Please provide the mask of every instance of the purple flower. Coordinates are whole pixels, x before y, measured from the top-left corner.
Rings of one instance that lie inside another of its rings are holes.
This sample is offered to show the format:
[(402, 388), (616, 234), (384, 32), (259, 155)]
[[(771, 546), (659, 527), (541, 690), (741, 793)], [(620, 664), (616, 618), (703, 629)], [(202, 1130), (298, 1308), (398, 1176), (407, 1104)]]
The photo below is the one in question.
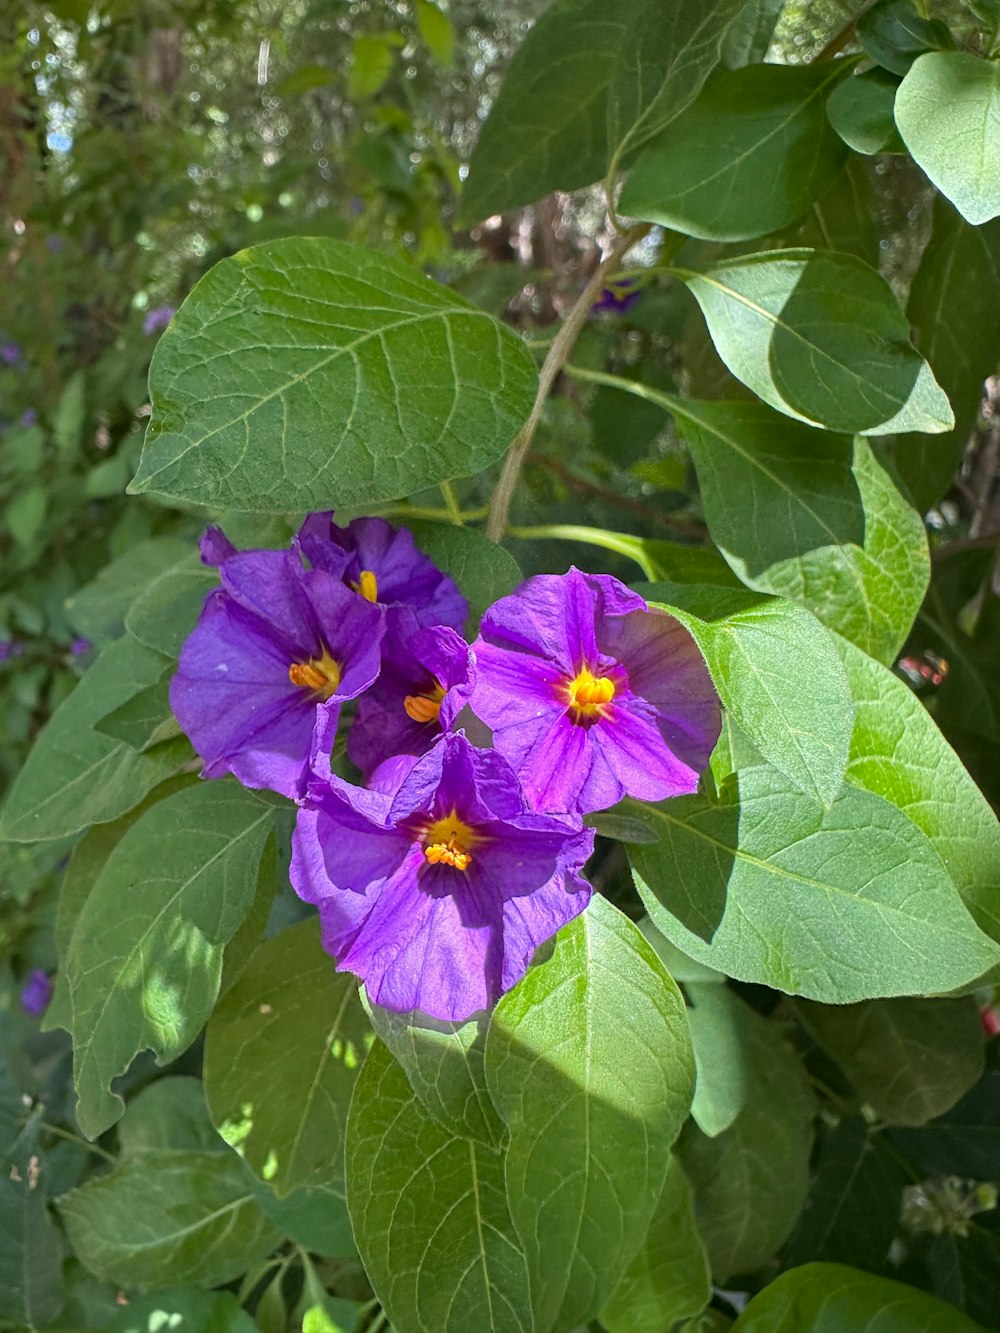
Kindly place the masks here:
[(593, 848), (593, 834), (573, 816), (529, 812), (515, 774), (496, 751), (475, 749), (461, 732), (445, 735), (415, 763), (394, 792), (363, 790), (334, 777), (314, 780), (297, 817), (290, 874), (296, 893), (319, 908), (325, 946), (340, 968), (362, 977), (373, 1002), (400, 1012), (418, 1010), (443, 1020), (460, 1021), (491, 1006), (524, 975), (536, 948), (585, 907), (592, 891), (580, 873)]
[(382, 648), (382, 670), (374, 686), (360, 699), (346, 750), (351, 760), (357, 765), (369, 785), (383, 786), (387, 775), (377, 771), (386, 760), (397, 766), (404, 756), (414, 758), (429, 750), (443, 730), (449, 730), (471, 693), (475, 663), (468, 644), (448, 626), (418, 627), (413, 615), (401, 613), (388, 629)]
[(15, 639), (4, 640), (0, 638), (0, 662), (6, 661), (13, 657), (17, 657), (23, 655), (24, 651), (24, 644)]
[(29, 428), (37, 424), (38, 418), (38, 413), (36, 409), (32, 408), (28, 408), (22, 414), (20, 418), (20, 424), (22, 427)]
[(37, 968), (32, 970), (26, 983), (20, 992), (20, 1002), (25, 1012), (34, 1017), (40, 1017), (46, 1010), (51, 1000), (53, 991), (53, 983), (46, 971)]
[(153, 308), (147, 313), (143, 323), (143, 333), (150, 335), (164, 328), (169, 324), (175, 313), (175, 308), (167, 303)]
[(609, 312), (623, 314), (633, 307), (642, 295), (642, 289), (638, 287), (635, 279), (626, 278), (613, 281), (603, 288), (601, 294), (591, 307), (591, 312)]
[(93, 645), (91, 641), (87, 638), (82, 636), (78, 636), (71, 641), (70, 648), (70, 654), (74, 657), (79, 657), (90, 651)]
[(609, 807), (626, 795), (652, 801), (694, 792), (720, 731), (720, 705), (703, 658), (688, 631), (672, 616), (653, 609), (612, 576), (586, 574), (572, 567), (565, 576), (537, 575), (487, 611), (475, 646), (478, 679), (471, 703), (476, 714), (493, 729), (495, 746), (515, 767), (534, 808), (591, 812)]
[(22, 350), (19, 344), (12, 340), (7, 340), (0, 343), (0, 363), (9, 366), (15, 366), (21, 363), (22, 357)]
[(325, 713), (334, 731), (342, 702), (359, 694), (377, 678), (384, 625), (381, 610), (351, 592), (325, 570), (305, 570), (297, 551), (255, 550), (236, 552), (218, 529), (211, 529), (202, 541), (205, 563), (218, 564), (222, 586), (208, 595), (197, 626), (185, 642), (170, 690), (171, 705), (179, 723), (205, 761), (204, 776), (214, 778), (231, 771), (246, 787), (265, 787), (296, 798), (305, 784), (313, 730), (319, 713)]
[(324, 569), (340, 578), (367, 599), (389, 609), (404, 606), (412, 610), (419, 626), (446, 625), (461, 631), (468, 614), (468, 604), (455, 583), (418, 549), (409, 530), (395, 527), (382, 518), (358, 518), (342, 529), (333, 523), (332, 512), (309, 514), (295, 540), (313, 568)]

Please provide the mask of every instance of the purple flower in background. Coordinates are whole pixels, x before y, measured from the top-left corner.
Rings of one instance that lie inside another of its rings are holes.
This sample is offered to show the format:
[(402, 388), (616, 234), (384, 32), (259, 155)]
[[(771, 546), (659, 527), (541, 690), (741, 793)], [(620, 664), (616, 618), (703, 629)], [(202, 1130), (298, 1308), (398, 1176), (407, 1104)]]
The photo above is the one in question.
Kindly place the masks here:
[(580, 873), (593, 848), (593, 833), (574, 816), (529, 812), (515, 774), (496, 751), (476, 749), (461, 732), (442, 736), (428, 753), (418, 759), (394, 792), (365, 791), (335, 777), (313, 780), (296, 821), (290, 877), (298, 896), (318, 906), (325, 946), (340, 968), (362, 977), (373, 1002), (400, 1012), (418, 1010), (443, 1020), (460, 1021), (492, 1005), (525, 974), (535, 949), (587, 906), (592, 890)]
[(22, 414), (20, 418), (20, 426), (27, 428), (34, 426), (38, 420), (38, 413), (36, 409), (32, 408), (28, 408)]
[(25, 1012), (34, 1017), (40, 1017), (46, 1010), (51, 1000), (53, 992), (53, 982), (47, 973), (42, 969), (35, 968), (30, 974), (27, 981), (20, 993), (20, 1002)]
[(601, 294), (591, 308), (591, 312), (609, 312), (623, 314), (633, 307), (641, 297), (642, 291), (635, 279), (615, 279), (602, 289)]
[(23, 655), (24, 651), (24, 644), (15, 639), (4, 640), (0, 638), (0, 662), (8, 661), (11, 658)]
[(150, 335), (164, 328), (169, 324), (175, 313), (175, 308), (167, 303), (153, 308), (148, 311), (143, 322), (143, 333)]
[(82, 636), (78, 636), (71, 641), (70, 648), (70, 654), (74, 657), (79, 657), (90, 651), (93, 645), (91, 641), (87, 638)]
[(476, 645), (477, 683), (471, 702), (475, 713), (493, 730), (495, 747), (511, 762), (535, 808), (591, 812), (609, 807), (626, 795), (652, 801), (694, 792), (721, 729), (720, 705), (705, 663), (691, 635), (674, 617), (653, 609), (612, 576), (586, 574), (572, 567), (565, 576), (537, 575), (487, 611)]
[(413, 616), (401, 613), (389, 627), (382, 648), (382, 670), (374, 686), (360, 699), (347, 746), (348, 755), (361, 771), (366, 782), (381, 786), (385, 776), (374, 778), (377, 768), (392, 757), (416, 757), (429, 750), (443, 730), (448, 730), (469, 698), (473, 681), (474, 661), (468, 644), (449, 626), (418, 627)]
[(6, 340), (0, 343), (0, 363), (9, 367), (15, 366), (20, 364), (22, 359), (22, 350), (19, 344), (12, 340)]
[(171, 682), (170, 701), (178, 721), (205, 762), (204, 775), (212, 779), (230, 771), (248, 787), (265, 787), (294, 798), (300, 795), (305, 782), (313, 731), (319, 711), (328, 714), (334, 731), (342, 702), (360, 695), (377, 677), (384, 626), (381, 610), (347, 590), (339, 579), (322, 570), (305, 570), (295, 550), (235, 550), (218, 529), (210, 529), (201, 542), (204, 562), (218, 565), (222, 586), (208, 595), (197, 625), (182, 647), (178, 672)]
[(358, 518), (344, 528), (335, 525), (330, 511), (308, 515), (295, 540), (312, 567), (334, 574), (367, 599), (389, 609), (405, 606), (411, 609), (419, 626), (447, 625), (461, 631), (468, 614), (468, 604), (455, 583), (416, 547), (412, 533), (404, 528), (397, 528), (381, 518)]

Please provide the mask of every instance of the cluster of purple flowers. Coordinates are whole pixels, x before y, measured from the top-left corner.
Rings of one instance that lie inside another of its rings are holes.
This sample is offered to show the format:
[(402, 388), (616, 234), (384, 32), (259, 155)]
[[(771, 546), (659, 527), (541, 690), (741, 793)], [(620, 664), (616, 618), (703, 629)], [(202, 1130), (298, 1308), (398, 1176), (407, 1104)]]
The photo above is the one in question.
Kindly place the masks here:
[[(415, 547), (411, 533), (373, 517), (338, 528), (329, 514), (313, 514), (286, 550), (236, 550), (217, 528), (202, 538), (202, 559), (218, 568), (221, 586), (209, 594), (197, 626), (185, 643), (170, 694), (175, 715), (204, 760), (206, 778), (232, 773), (248, 787), (272, 789), (298, 802), (290, 875), (296, 893), (319, 909), (325, 946), (339, 966), (362, 978), (374, 1003), (458, 1022), (489, 1007), (525, 974), (535, 949), (587, 906), (592, 888), (581, 876), (595, 837), (581, 817), (631, 795), (650, 801), (694, 791), (720, 730), (719, 703), (700, 652), (685, 628), (608, 575), (539, 575), (491, 606), (471, 647), (460, 635), (469, 609), (456, 584)], [(332, 755), (345, 704), (357, 700), (345, 749), (365, 783), (357, 786), (334, 773)]]

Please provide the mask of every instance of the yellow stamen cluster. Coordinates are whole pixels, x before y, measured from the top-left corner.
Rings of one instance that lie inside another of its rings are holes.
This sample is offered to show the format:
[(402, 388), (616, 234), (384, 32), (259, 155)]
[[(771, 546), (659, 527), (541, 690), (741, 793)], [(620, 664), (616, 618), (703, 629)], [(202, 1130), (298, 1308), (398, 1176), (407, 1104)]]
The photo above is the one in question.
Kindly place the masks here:
[(574, 715), (575, 720), (588, 719), (598, 716), (606, 716), (608, 711), (607, 705), (615, 698), (616, 688), (614, 680), (606, 676), (596, 676), (588, 667), (582, 667), (576, 676), (564, 684), (564, 695), (567, 705)]
[(436, 679), (431, 689), (424, 693), (417, 695), (407, 695), (404, 700), (404, 708), (408, 716), (414, 721), (420, 723), (438, 722), (439, 717), (440, 705), (445, 693), (443, 686)]
[(423, 834), (425, 859), (432, 865), (444, 864), (462, 871), (466, 871), (473, 859), (470, 849), (480, 841), (478, 835), (458, 817), (453, 808), (449, 815), (428, 825)]
[(349, 585), (369, 602), (375, 603), (378, 599), (377, 579), (374, 572), (366, 569), (361, 571), (357, 582)]
[(289, 679), (293, 685), (312, 690), (324, 700), (328, 699), (338, 688), (341, 677), (340, 665), (324, 646), (322, 656), (303, 662), (294, 662), (289, 667)]

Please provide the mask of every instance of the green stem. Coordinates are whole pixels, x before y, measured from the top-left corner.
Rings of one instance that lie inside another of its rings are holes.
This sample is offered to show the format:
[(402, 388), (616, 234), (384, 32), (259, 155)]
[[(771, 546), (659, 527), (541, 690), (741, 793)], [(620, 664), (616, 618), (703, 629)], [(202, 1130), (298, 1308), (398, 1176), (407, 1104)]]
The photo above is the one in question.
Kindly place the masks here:
[[(378, 511), (381, 516), (407, 519), (426, 519), (439, 522), (454, 523), (457, 519), (450, 509), (408, 505), (407, 502), (383, 507)], [(490, 508), (484, 505), (475, 509), (458, 511), (458, 517), (462, 524), (479, 521), (486, 517)]]
[(657, 579), (656, 568), (646, 554), (641, 539), (625, 534), (582, 526), (558, 524), (528, 527), (509, 527), (509, 536), (526, 540), (549, 539), (576, 541), (600, 547), (632, 559), (651, 582)]
[(526, 422), (510, 447), (492, 499), (485, 535), (493, 541), (500, 541), (507, 529), (510, 506), (524, 462), (530, 449), (546, 401), (582, 330), (592, 305), (628, 250), (648, 233), (651, 225), (643, 223), (632, 229), (621, 238), (610, 255), (595, 271), (555, 337), (539, 373), (539, 385), (533, 406)]
[(446, 504), (450, 520), (455, 526), (464, 526), (464, 520), (463, 515), (454, 490), (450, 482), (446, 481), (440, 483), (440, 489)]
[(83, 1150), (98, 1156), (111, 1163), (116, 1163), (118, 1159), (113, 1154), (73, 1133), (41, 1120), (38, 1125), (40, 1129), (53, 1136), (74, 1144)]

